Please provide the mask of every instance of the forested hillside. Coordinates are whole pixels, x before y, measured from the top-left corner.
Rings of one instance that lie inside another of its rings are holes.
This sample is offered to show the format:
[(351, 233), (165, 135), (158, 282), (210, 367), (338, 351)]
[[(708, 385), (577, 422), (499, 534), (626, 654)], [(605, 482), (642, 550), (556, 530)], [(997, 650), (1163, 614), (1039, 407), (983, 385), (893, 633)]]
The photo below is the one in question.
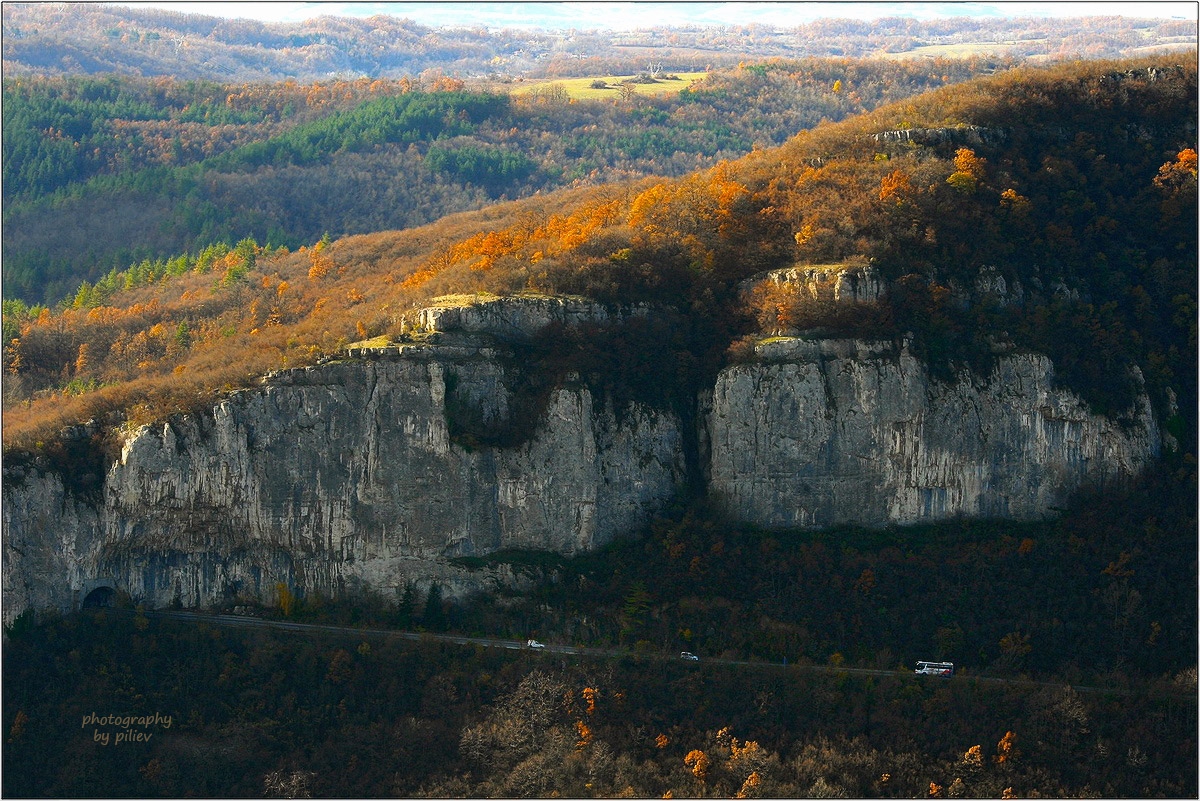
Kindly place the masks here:
[(660, 175), (681, 175), (783, 140), (826, 119), (834, 120), (997, 68), (999, 61), (984, 59), (901, 62), (810, 59), (768, 62), (711, 74), (696, 86), (658, 98), (613, 93), (610, 101), (575, 102), (552, 90), (515, 98), (450, 79), (230, 85), (165, 79), (91, 78), (14, 78), (4, 83), (4, 290), (7, 297), (52, 304), (113, 269), (251, 237), (261, 243), (294, 248), (322, 237), (398, 229), (430, 222), (448, 213), (561, 187)]
[[(603, 661), (377, 638), (240, 631), (166, 621), (108, 611), (15, 627), (7, 636), (4, 667), (4, 794), (27, 797), (178, 797), (191, 793), (212, 797), (883, 797), (1188, 797), (1196, 794), (1194, 672), (1127, 693), (925, 677), (825, 674), (777, 664), (740, 668), (631, 657)], [(87, 715), (158, 714), (160, 721), (126, 729), (151, 736), (146, 742), (96, 743), (96, 733), (114, 736), (123, 729), (105, 724), (81, 726)], [(45, 761), (49, 747), (62, 757)]]
[[(424, 229), (323, 241), (286, 254), (250, 239), (116, 271), (80, 288), (69, 307), (51, 311), (9, 301), (5, 316), (6, 443), (50, 440), (54, 427), (139, 403), (135, 419), (193, 405), (221, 386), (237, 386), (265, 370), (336, 354), (345, 342), (400, 330), (405, 313), (434, 296), (451, 292), (549, 292), (582, 294), (609, 302), (647, 301), (674, 306), (685, 322), (655, 344), (673, 354), (682, 398), (736, 352), (738, 337), (778, 326), (886, 336), (909, 330), (936, 372), (967, 364), (983, 372), (996, 348), (1029, 348), (1052, 356), (1061, 380), (1100, 410), (1119, 415), (1128, 407), (1140, 373), (1178, 452), (1194, 452), (1196, 228), (1195, 69), (1162, 62), (1087, 63), (1042, 70), (1025, 69), (942, 89), (838, 124), (823, 125), (784, 144), (680, 179), (574, 190), (452, 217)], [(870, 261), (889, 283), (885, 304), (865, 310), (774, 296), (747, 306), (735, 290), (738, 281), (771, 267), (847, 259)], [(628, 374), (624, 383), (658, 382), (662, 376)]]

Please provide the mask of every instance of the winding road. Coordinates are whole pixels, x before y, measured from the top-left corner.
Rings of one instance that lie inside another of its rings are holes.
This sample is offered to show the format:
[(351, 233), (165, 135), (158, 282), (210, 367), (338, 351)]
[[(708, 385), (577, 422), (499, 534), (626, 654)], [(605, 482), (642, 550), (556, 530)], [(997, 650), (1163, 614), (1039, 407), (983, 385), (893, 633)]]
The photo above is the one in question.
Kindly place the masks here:
[[(545, 644), (543, 648), (530, 649), (524, 641), (498, 638), (354, 627), (285, 621), (238, 615), (215, 615), (192, 612), (155, 610), (143, 612), (146, 617), (215, 625), (233, 628), (286, 630), (302, 633), (324, 633), (358, 638), (379, 637), (418, 641), (428, 641), (526, 651), (532, 654), (556, 654), (608, 658), (631, 656), (647, 659), (674, 660), (672, 656), (649, 653), (635, 653), (624, 649)], [(920, 678), (931, 681), (969, 681), (1035, 688), (1068, 686), (1077, 692), (1131, 695), (1132, 690), (1065, 684), (1061, 682), (1042, 682), (1025, 679), (1012, 679), (959, 674), (952, 677), (917, 677), (912, 671), (904, 671), (803, 664), (790, 664), (705, 657), (698, 663), (766, 669), (815, 671), (829, 673)], [(1184, 696), (1197, 700), (1194, 694)]]

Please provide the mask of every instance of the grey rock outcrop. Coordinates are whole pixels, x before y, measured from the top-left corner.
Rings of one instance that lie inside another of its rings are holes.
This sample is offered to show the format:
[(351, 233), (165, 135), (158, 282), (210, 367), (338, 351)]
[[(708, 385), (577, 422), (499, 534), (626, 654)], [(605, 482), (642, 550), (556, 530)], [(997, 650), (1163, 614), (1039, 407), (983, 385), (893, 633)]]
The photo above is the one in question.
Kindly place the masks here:
[(640, 307), (612, 312), (604, 305), (582, 298), (523, 296), (489, 298), (477, 301), (435, 304), (420, 310), (416, 316), (416, 327), (428, 331), (480, 334), (507, 340), (528, 338), (552, 324), (573, 325), (590, 322), (603, 323), (621, 319), (632, 314), (647, 314), (647, 308)]
[(990, 266), (986, 266), (981, 268), (975, 282), (974, 290), (977, 297), (989, 299), (1001, 306), (1012, 304), (1019, 305), (1024, 301), (1024, 289), (1019, 281), (1015, 281), (1010, 285), (1003, 275), (995, 268)]
[(941, 128), (911, 128), (884, 131), (871, 135), (875, 142), (880, 144), (891, 143), (910, 143), (929, 146), (945, 143), (980, 145), (985, 144), (995, 144), (1007, 140), (1008, 132), (1002, 129), (984, 127), (972, 125), (961, 125)]
[(82, 600), (78, 595), (88, 579), (95, 577), (96, 556), (103, 547), (99, 510), (96, 505), (70, 492), (57, 473), (31, 467), (5, 466), (4, 474), (2, 514), (4, 552), (2, 577), (4, 622), (8, 623), (25, 609), (69, 609)]
[(447, 383), (451, 374), (459, 402), (488, 401), (481, 416), (506, 414), (501, 366), (487, 360), (458, 361), (403, 359), (336, 363), (278, 373), (262, 389), (237, 392), (206, 415), (182, 417), (132, 433), (109, 471), (99, 507), (86, 505), (65, 492), (56, 474), (33, 471), (5, 484), (4, 549), (18, 557), (5, 563), (5, 610), (64, 603), (88, 576), (111, 575), (119, 587), (151, 604), (206, 604), (238, 594), (270, 601), (277, 583), (330, 592), (358, 583), (388, 592), (414, 579), (427, 583), (431, 575), (454, 583), (447, 557), (482, 555), (505, 549), (540, 549), (568, 554), (591, 549), (637, 527), (672, 496), (684, 473), (679, 423), (671, 416), (636, 407), (618, 418), (610, 406), (598, 408), (586, 386), (563, 386), (552, 392), (533, 437), (517, 447), (468, 449), (452, 442), (446, 417)]
[(883, 283), (874, 268), (865, 264), (816, 265), (798, 266), (774, 270), (743, 282), (739, 288), (744, 293), (752, 292), (767, 284), (797, 289), (816, 300), (830, 300), (843, 303), (875, 303), (884, 295)]
[(728, 367), (718, 377), (707, 414), (709, 438), (709, 491), (733, 518), (771, 528), (847, 525), (877, 526), (961, 517), (1039, 518), (1081, 486), (1116, 486), (1129, 480), (1159, 453), (1159, 432), (1144, 395), (1123, 425), (1089, 413), (1078, 397), (1053, 387), (1053, 366), (1047, 358), (1032, 353), (1000, 357), (994, 373), (981, 383), (965, 375), (951, 384), (932, 381), (922, 363), (902, 347), (865, 341), (780, 338), (758, 345), (756, 362)]

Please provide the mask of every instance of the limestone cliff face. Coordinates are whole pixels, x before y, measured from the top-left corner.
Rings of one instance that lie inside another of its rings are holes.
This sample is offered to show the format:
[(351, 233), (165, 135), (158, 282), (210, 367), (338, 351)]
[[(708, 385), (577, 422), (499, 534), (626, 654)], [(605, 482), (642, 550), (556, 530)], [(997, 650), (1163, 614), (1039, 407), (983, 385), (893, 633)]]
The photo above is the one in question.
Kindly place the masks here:
[(4, 622), (8, 623), (23, 610), (49, 608), (70, 609), (79, 591), (94, 574), (92, 570), (96, 555), (102, 546), (99, 509), (87, 500), (79, 498), (67, 490), (58, 474), (37, 469), (6, 466), (4, 471), (3, 504), (0, 508), (3, 524), (3, 604)]
[[(64, 492), (56, 476), (33, 472), (5, 486), (5, 548), (29, 554), (5, 565), (4, 599), (18, 607), (40, 601), (57, 605), (87, 577), (111, 576), (117, 586), (153, 604), (205, 604), (239, 592), (269, 600), (277, 583), (332, 592), (356, 581), (385, 591), (413, 579), (449, 578), (446, 557), (486, 554), (511, 547), (572, 553), (594, 548), (636, 527), (672, 496), (683, 475), (679, 424), (672, 417), (636, 408), (618, 418), (610, 408), (597, 408), (585, 386), (565, 386), (554, 391), (533, 437), (517, 447), (466, 449), (451, 441), (446, 410), (448, 377), (460, 402), (488, 401), (491, 413), (504, 414), (502, 368), (489, 359), (447, 360), (432, 349), (420, 358), (341, 362), (276, 374), (260, 389), (236, 393), (206, 415), (184, 417), (133, 433), (108, 473), (99, 507), (83, 504)], [(34, 587), (48, 581), (63, 588), (48, 592)]]
[(1144, 395), (1124, 425), (1091, 414), (1075, 395), (1053, 388), (1053, 366), (1047, 358), (1033, 354), (1002, 356), (993, 374), (981, 382), (964, 376), (952, 384), (932, 381), (923, 365), (905, 349), (882, 343), (847, 340), (810, 341), (794, 338), (778, 338), (758, 345), (755, 362), (730, 367), (719, 374), (708, 411), (710, 491), (734, 518), (766, 527), (815, 527), (844, 524), (871, 526), (964, 517), (1036, 518), (1047, 514), (1080, 485), (1109, 486), (1129, 480), (1159, 453), (1159, 432)]
[[(271, 375), (257, 388), (232, 394), (209, 412), (127, 432), (119, 455), (98, 463), (104, 481), (65, 486), (62, 476), (44, 466), (6, 464), (3, 489), (4, 599), (7, 620), (29, 607), (71, 607), (101, 580), (153, 604), (203, 605), (239, 596), (272, 602), (276, 584), (336, 594), (360, 584), (387, 593), (407, 583), (439, 583), (448, 594), (513, 577), (455, 567), (448, 557), (482, 555), (514, 547), (576, 554), (638, 529), (673, 498), (693, 467), (705, 472), (708, 492), (736, 519), (772, 528), (906, 523), (969, 515), (1029, 519), (1047, 514), (1079, 486), (1126, 482), (1159, 453), (1159, 434), (1145, 397), (1120, 423), (1091, 415), (1073, 394), (1053, 388), (1053, 367), (1047, 359), (1033, 354), (1002, 356), (992, 376), (938, 383), (907, 350), (880, 343), (778, 337), (759, 344), (754, 360), (725, 369), (701, 401), (700, 448), (686, 447), (684, 426), (674, 414), (636, 405), (618, 412), (569, 373), (538, 405), (511, 389), (517, 361), (504, 355), (510, 341), (554, 322), (566, 325), (603, 316), (580, 302), (538, 298), (533, 305), (507, 301), (426, 315), (421, 328), (436, 332), (422, 343), (349, 349), (352, 358)], [(861, 280), (846, 289), (859, 302), (875, 290)], [(522, 423), (523, 436), (503, 440), (490, 434)], [(687, 453), (701, 453), (701, 465), (686, 465)], [(821, 275), (783, 278), (828, 283)]]

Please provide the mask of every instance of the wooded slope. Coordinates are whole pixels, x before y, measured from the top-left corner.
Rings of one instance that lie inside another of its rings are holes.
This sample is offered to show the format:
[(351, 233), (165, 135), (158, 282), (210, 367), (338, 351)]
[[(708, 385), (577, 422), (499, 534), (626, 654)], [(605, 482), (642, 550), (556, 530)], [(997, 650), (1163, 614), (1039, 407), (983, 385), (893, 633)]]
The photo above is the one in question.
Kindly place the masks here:
[(328, 233), (335, 237), (422, 225), (449, 213), (568, 186), (591, 185), (652, 175), (679, 176), (787, 139), (805, 128), (991, 71), (1000, 63), (993, 59), (903, 62), (810, 59), (755, 64), (715, 73), (692, 87), (664, 77), (659, 83), (677, 89), (658, 99), (612, 91), (607, 101), (574, 102), (551, 86), (520, 98), (450, 79), (261, 84), (223, 84), (123, 78), (19, 78), (4, 83), (4, 289), (6, 296), (53, 303), (115, 268), (252, 237), (259, 242), (296, 248)]
[[(334, 354), (347, 342), (398, 330), (403, 314), (440, 293), (530, 291), (581, 294), (612, 302), (647, 301), (674, 306), (688, 322), (669, 344), (685, 397), (732, 355), (725, 351), (739, 336), (781, 324), (847, 335), (889, 336), (909, 331), (935, 371), (969, 366), (985, 372), (996, 346), (1031, 348), (1051, 355), (1063, 380), (1099, 409), (1119, 416), (1133, 397), (1138, 366), (1166, 428), (1186, 452), (1194, 447), (1195, 340), (1195, 69), (1160, 60), (1135, 63), (1084, 63), (1043, 70), (1025, 69), (944, 89), (800, 135), (784, 145), (683, 178), (577, 190), (453, 216), (425, 228), (347, 238), (285, 253), (250, 242), (108, 275), (62, 311), (10, 308), (6, 321), (6, 442), (31, 444), (66, 422), (138, 404), (137, 420), (201, 402), (220, 387), (240, 384), (265, 370)], [(850, 259), (870, 261), (890, 285), (884, 304), (865, 312), (777, 297), (746, 308), (735, 289), (738, 281), (772, 266)], [(658, 374), (624, 379), (656, 382)]]

